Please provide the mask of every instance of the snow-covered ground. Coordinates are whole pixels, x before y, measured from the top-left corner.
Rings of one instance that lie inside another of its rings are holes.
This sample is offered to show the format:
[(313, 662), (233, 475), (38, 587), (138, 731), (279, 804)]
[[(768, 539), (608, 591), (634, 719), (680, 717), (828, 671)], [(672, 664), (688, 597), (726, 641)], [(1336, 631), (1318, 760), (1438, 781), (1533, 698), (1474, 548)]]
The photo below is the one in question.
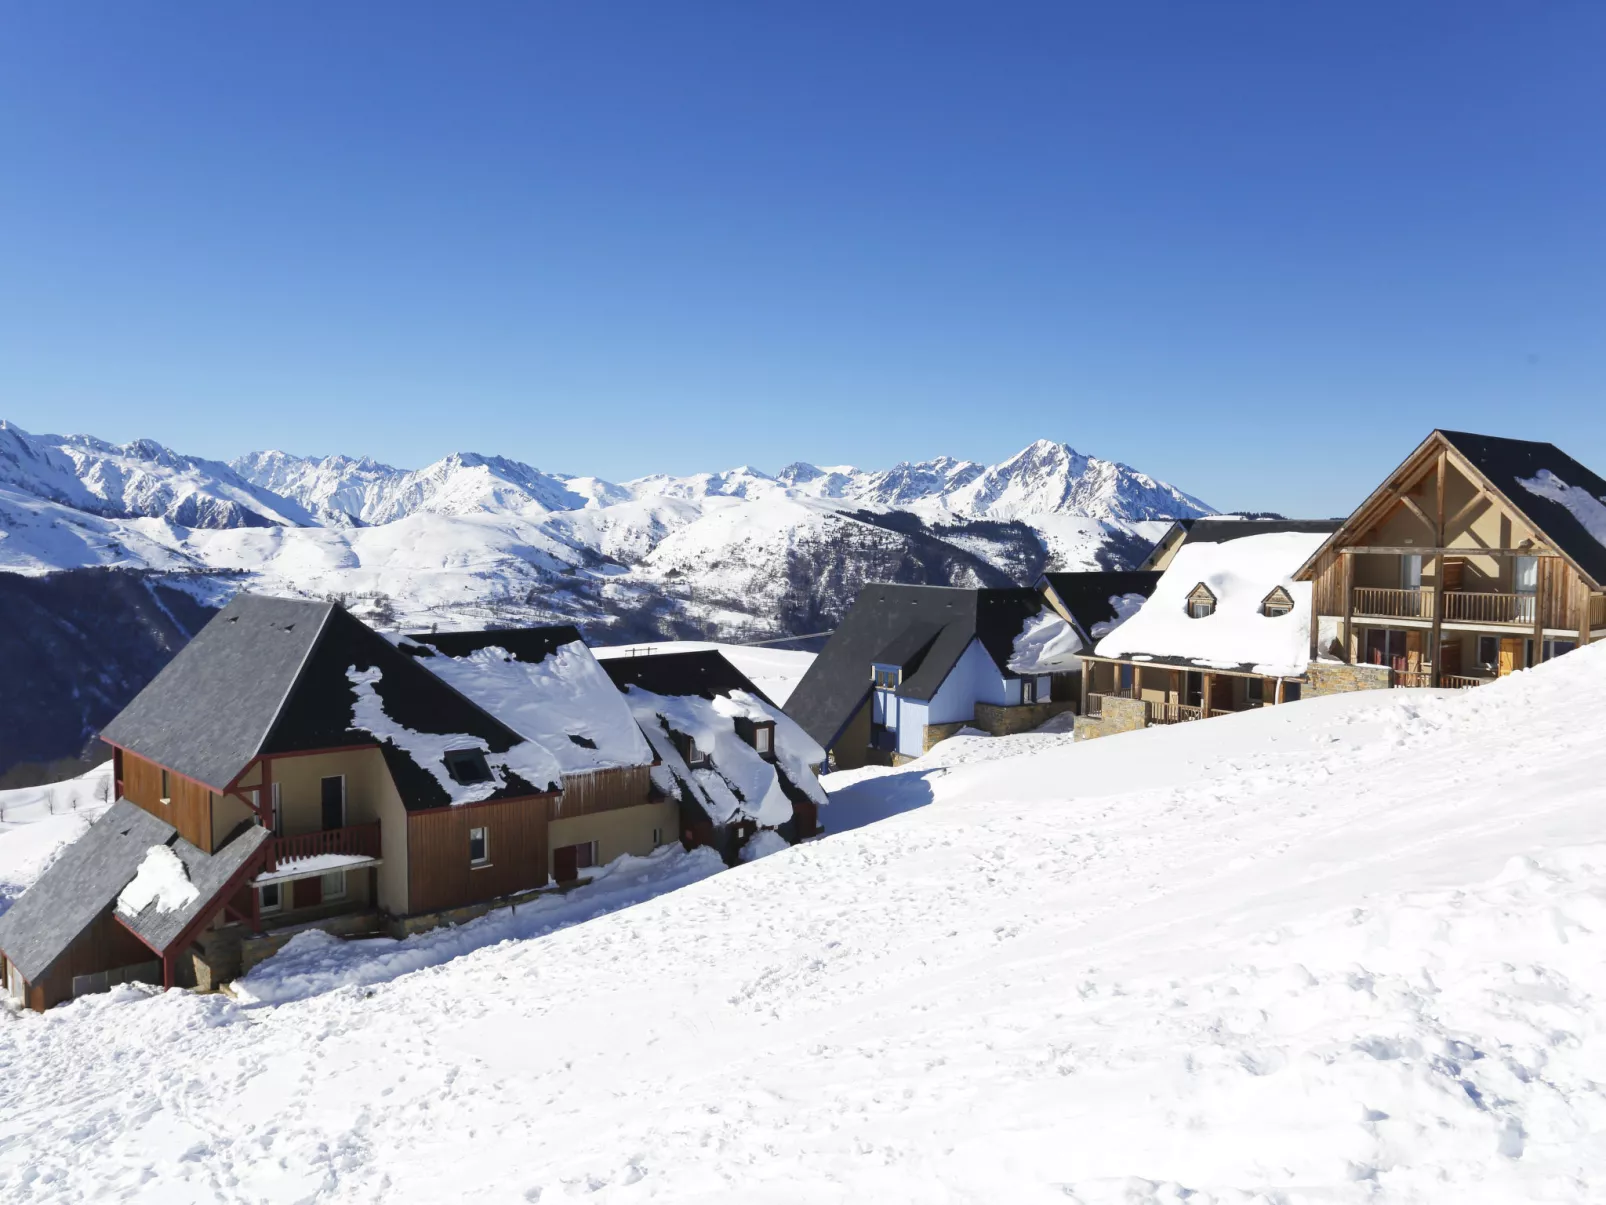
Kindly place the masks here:
[(1073, 745), (1061, 734), (954, 740), (897, 773), (859, 776), (823, 814), (872, 789), (903, 794), (898, 814), (780, 852), (587, 922), (486, 947), (397, 978), (350, 979), (272, 1007), (126, 986), (39, 1016), (0, 1016), (0, 1195), (9, 1201), (149, 1201), (1080, 1202), (1084, 1205), (1330, 1205), (1347, 1202), (1596, 1202), (1606, 1199), (1606, 869), (1600, 785), (1606, 778), (1606, 648), (1591, 647), (1477, 691), (1352, 694)]
[(712, 650), (718, 651), (778, 706), (783, 706), (814, 660), (816, 654), (780, 648), (747, 646), (695, 641), (660, 641), (655, 643), (596, 647), (591, 650), (598, 659), (635, 655)]
[(38, 877), (64, 845), (80, 836), (95, 819), (110, 806), (112, 799), (112, 765), (109, 761), (73, 779), (43, 786), (0, 791), (0, 914)]

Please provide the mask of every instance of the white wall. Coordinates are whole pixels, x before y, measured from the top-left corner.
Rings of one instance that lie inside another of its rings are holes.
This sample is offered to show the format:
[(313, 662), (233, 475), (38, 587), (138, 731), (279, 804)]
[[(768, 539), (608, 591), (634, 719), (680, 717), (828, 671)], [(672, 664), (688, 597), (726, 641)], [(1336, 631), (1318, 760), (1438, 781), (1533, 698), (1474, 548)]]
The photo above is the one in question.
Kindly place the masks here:
[(1014, 700), (1009, 699), (1004, 678), (978, 639), (973, 639), (930, 701), (927, 723), (938, 724), (972, 720), (974, 716), (974, 705), (978, 702), (1001, 704), (1019, 701), (1019, 684), (1013, 680), (1007, 684), (1014, 689)]

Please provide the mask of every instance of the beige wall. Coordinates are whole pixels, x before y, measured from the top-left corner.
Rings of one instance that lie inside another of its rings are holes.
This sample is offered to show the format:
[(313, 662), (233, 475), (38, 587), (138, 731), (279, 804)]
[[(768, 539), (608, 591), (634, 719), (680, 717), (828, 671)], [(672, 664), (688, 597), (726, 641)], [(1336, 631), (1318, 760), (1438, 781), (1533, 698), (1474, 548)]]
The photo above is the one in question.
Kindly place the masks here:
[[(378, 869), (378, 907), (393, 915), (402, 916), (410, 913), (408, 828), (405, 807), (387, 769), (374, 794), (375, 815), (381, 826), (381, 865)], [(376, 752), (382, 767), (384, 758)]]
[[(675, 840), (679, 832), (679, 805), (670, 800), (663, 802), (550, 821), (548, 837), (549, 862), (552, 849), (592, 841), (599, 843), (598, 861), (603, 864), (623, 854), (645, 855), (657, 846)], [(654, 841), (654, 830), (658, 830), (658, 840)], [(554, 869), (549, 863), (548, 872), (553, 873)]]
[(378, 803), (382, 790), (395, 790), (380, 750), (376, 747), (333, 753), (277, 757), (272, 759), (272, 780), (279, 785), (284, 836), (294, 836), (323, 829), (321, 783), (324, 777), (340, 775), (346, 779), (346, 824), (351, 825), (371, 823), (379, 819)]
[(231, 832), (241, 824), (254, 819), (255, 814), (247, 804), (235, 796), (213, 794), (211, 807), (213, 840), (213, 850), (218, 849)]

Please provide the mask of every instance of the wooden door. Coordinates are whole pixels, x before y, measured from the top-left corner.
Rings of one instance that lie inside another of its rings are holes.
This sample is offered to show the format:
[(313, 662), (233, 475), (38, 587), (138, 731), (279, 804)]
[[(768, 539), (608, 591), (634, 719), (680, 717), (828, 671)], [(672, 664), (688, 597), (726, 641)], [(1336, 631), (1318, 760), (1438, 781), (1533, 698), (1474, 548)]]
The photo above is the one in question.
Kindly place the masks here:
[(345, 827), (345, 776), (332, 776), (321, 779), (321, 798), (322, 826), (325, 831)]
[(1519, 637), (1503, 637), (1500, 641), (1498, 660), (1498, 676), (1506, 676), (1512, 673), (1520, 664), (1523, 654), (1523, 639)]
[(1231, 711), (1233, 707), (1233, 678), (1226, 675), (1215, 675), (1212, 679), (1210, 707), (1212, 711)]

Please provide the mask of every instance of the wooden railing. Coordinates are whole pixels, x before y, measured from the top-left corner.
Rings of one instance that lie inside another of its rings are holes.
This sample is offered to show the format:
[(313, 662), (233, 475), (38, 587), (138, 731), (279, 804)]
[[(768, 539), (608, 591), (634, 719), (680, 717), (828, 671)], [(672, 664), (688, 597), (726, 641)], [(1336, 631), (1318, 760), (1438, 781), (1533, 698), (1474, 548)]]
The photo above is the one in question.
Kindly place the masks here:
[(1433, 597), (1431, 592), (1415, 589), (1356, 587), (1354, 591), (1354, 614), (1364, 616), (1431, 619)]
[(1590, 628), (1606, 626), (1606, 594), (1592, 594), (1589, 598), (1589, 609), (1588, 624)]
[(1532, 625), (1535, 619), (1536, 596), (1528, 594), (1469, 592), (1456, 591), (1445, 593), (1445, 619), (1467, 622)]
[(1166, 725), (1203, 719), (1203, 707), (1171, 702), (1150, 701), (1145, 702), (1146, 714), (1146, 722), (1151, 725)]
[(1413, 671), (1409, 670), (1393, 670), (1394, 686), (1404, 688), (1425, 688), (1431, 686), (1431, 669)]
[(340, 855), (378, 858), (380, 854), (380, 824), (376, 823), (316, 831), (289, 837), (276, 837), (269, 840), (264, 873), (273, 873), (284, 863), (322, 855)]
[(1477, 677), (1462, 675), (1445, 674), (1441, 678), (1440, 685), (1445, 688), (1456, 689), (1468, 689), (1485, 685), (1495, 680), (1495, 678)]

